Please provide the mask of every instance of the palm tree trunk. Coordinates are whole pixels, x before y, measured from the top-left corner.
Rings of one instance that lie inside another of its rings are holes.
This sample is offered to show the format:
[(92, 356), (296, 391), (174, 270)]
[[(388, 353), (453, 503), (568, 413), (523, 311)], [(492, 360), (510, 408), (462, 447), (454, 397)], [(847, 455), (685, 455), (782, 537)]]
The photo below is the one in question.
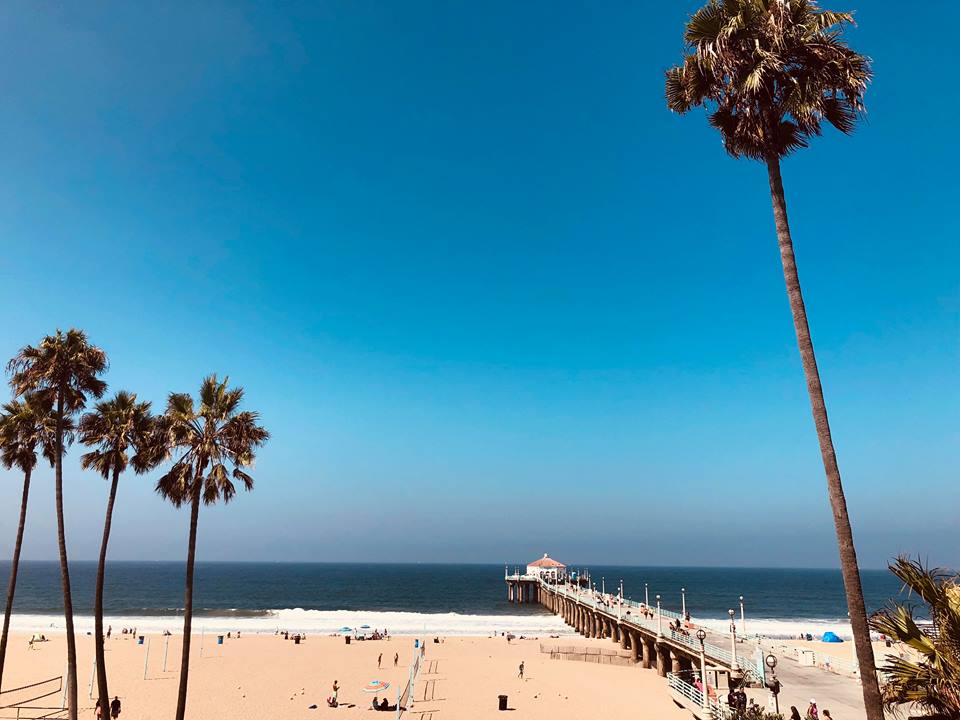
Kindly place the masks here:
[(191, 503), (191, 513), (186, 571), (185, 584), (184, 620), (179, 688), (176, 715), (176, 720), (184, 720), (186, 705), (190, 656), (194, 573), (198, 519), (200, 504), (200, 474), (199, 472)]
[(883, 720), (883, 711), (857, 559), (853, 536), (831, 433), (797, 270), (789, 226), (778, 157), (768, 157), (767, 164), (774, 216), (787, 291), (827, 481), (828, 494), (833, 512), (846, 597), (858, 659), (863, 697), (868, 720)]
[(56, 449), (55, 462), (55, 494), (59, 551), (66, 631), (67, 657), (67, 684), (68, 716), (69, 720), (78, 720), (77, 662), (72, 600), (65, 534), (63, 504), (63, 470), (62, 466), (64, 423), (63, 396), (62, 390), (58, 393), (57, 404)]
[(105, 657), (103, 619), (103, 594), (107, 549), (111, 530), (113, 510), (118, 486), (119, 472), (119, 466), (115, 464), (106, 512), (97, 573), (94, 604), (95, 624), (95, 639), (96, 671), (98, 687), (98, 694), (103, 712), (105, 718), (109, 707), (109, 697)]
[(18, 572), (19, 560), (21, 552), (27, 509), (31, 476), (31, 469), (24, 471), (24, 479), (18, 529), (13, 552), (2, 630), (0, 634), (0, 690), (2, 690), (2, 680), (10, 620), (11, 619)]

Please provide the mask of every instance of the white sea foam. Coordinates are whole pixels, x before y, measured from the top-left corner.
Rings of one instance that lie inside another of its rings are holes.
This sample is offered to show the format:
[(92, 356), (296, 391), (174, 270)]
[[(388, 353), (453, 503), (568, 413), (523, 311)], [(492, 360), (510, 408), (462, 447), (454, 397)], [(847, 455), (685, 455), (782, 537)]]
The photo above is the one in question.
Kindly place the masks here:
[[(374, 611), (323, 611), (295, 608), (268, 611), (258, 616), (237, 616), (227, 611), (223, 616), (198, 615), (193, 618), (194, 631), (222, 632), (273, 633), (278, 630), (319, 634), (336, 633), (343, 627), (358, 628), (363, 625), (401, 635), (436, 635), (487, 636), (504, 632), (528, 636), (569, 635), (575, 632), (558, 616), (545, 614), (503, 615), (473, 615), (453, 613), (378, 612)], [(774, 638), (792, 638), (809, 633), (818, 639), (827, 630), (845, 639), (852, 637), (849, 621), (845, 619), (807, 618), (774, 619), (746, 617), (746, 635)], [(182, 627), (182, 617), (177, 615), (151, 616), (107, 616), (105, 622), (116, 630), (135, 627), (142, 632), (155, 633), (164, 631), (179, 632)], [(22, 614), (12, 617), (12, 629), (22, 632), (64, 632), (63, 616)], [(693, 617), (694, 621), (718, 632), (725, 633), (729, 630), (729, 620)], [(93, 617), (77, 615), (75, 619), (76, 630), (81, 633), (93, 632)], [(737, 615), (737, 633), (744, 636), (744, 629)]]
[[(770, 638), (796, 638), (801, 634), (810, 634), (818, 640), (826, 631), (831, 631), (841, 638), (849, 639), (853, 636), (848, 619), (806, 618), (772, 619), (746, 617), (745, 630), (738, 614), (735, 618), (738, 634), (753, 637), (759, 635)], [(723, 633), (729, 632), (729, 619), (710, 619), (693, 617), (694, 621), (712, 630)]]
[[(217, 632), (240, 631), (247, 633), (273, 633), (278, 630), (316, 634), (334, 634), (344, 627), (357, 628), (367, 624), (371, 629), (358, 632), (370, 632), (374, 629), (387, 630), (394, 635), (442, 635), (485, 636), (509, 632), (519, 635), (540, 637), (574, 633), (559, 617), (554, 615), (468, 615), (453, 613), (376, 612), (372, 611), (324, 611), (295, 608), (274, 610), (257, 617), (238, 617), (194, 616), (193, 631)], [(164, 631), (179, 632), (182, 628), (182, 617), (174, 615), (162, 616), (106, 616), (104, 622), (118, 632), (123, 628), (136, 628), (138, 632), (156, 633)], [(14, 615), (11, 622), (13, 629), (22, 632), (64, 632), (63, 616), (45, 615)], [(75, 616), (76, 632), (85, 633), (94, 631), (93, 616)]]

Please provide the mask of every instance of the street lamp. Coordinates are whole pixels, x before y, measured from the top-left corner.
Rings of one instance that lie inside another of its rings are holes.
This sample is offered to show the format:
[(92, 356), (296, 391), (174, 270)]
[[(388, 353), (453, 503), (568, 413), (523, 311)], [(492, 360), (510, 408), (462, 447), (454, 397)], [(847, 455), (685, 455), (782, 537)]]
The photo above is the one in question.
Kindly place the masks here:
[(662, 638), (662, 625), (661, 602), (661, 596), (656, 594), (657, 608), (657, 636)]
[(706, 667), (705, 656), (705, 648), (704, 644), (706, 637), (706, 631), (702, 628), (698, 628), (696, 635), (700, 643), (700, 656), (701, 672), (702, 694), (702, 708), (707, 711), (709, 703), (707, 685)]
[(603, 576), (601, 579), (601, 595), (605, 595), (605, 579)]
[(740, 606), (741, 622), (741, 635), (746, 636), (745, 620), (744, 609), (744, 598), (741, 594), (739, 597)]
[(732, 669), (738, 668), (736, 641), (736, 627), (734, 619), (735, 613), (733, 609), (729, 609), (728, 612), (730, 620), (731, 653), (732, 657)]
[(779, 715), (779, 701), (778, 697), (780, 689), (780, 683), (775, 674), (775, 668), (777, 664), (777, 658), (772, 654), (766, 656), (765, 661), (766, 665), (770, 668), (772, 678), (767, 683), (767, 685), (773, 694), (775, 707), (775, 713)]
[(682, 602), (682, 615), (686, 620), (686, 616), (685, 593), (685, 588), (681, 588)]
[(645, 604), (649, 609), (649, 599), (648, 584), (646, 583), (644, 584), (645, 592)]

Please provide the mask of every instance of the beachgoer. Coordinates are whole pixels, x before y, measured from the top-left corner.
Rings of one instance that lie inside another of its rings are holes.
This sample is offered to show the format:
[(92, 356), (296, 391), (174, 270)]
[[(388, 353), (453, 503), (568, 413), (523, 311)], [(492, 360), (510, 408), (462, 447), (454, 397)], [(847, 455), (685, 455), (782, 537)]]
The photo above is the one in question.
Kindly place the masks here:
[(112, 633), (112, 625), (110, 626), (108, 626), (108, 631), (107, 629), (106, 637), (109, 639)]
[(830, 710), (824, 709), (823, 714), (823, 716), (824, 720), (833, 720), (833, 719), (829, 711)]
[(790, 716), (789, 720), (803, 720), (800, 715), (798, 710), (795, 706), (791, 706), (790, 711)]
[(381, 668), (382, 658), (382, 651), (378, 656), (378, 669)]
[(398, 653), (395, 653), (394, 660), (394, 666), (397, 667), (399, 659), (399, 657)]
[(378, 701), (378, 700), (377, 696), (374, 696), (372, 703), (372, 709), (375, 710), (379, 710)]
[(807, 716), (813, 720), (819, 720), (819, 713), (815, 699), (811, 699), (807, 711)]
[(335, 680), (333, 684), (333, 692), (332, 697), (335, 703), (337, 701), (338, 697), (339, 686), (337, 681)]
[(524, 672), (524, 663), (522, 660), (519, 666), (519, 670), (518, 677), (523, 680)]
[(120, 717), (121, 709), (121, 702), (116, 695), (114, 699), (111, 703), (110, 707), (111, 713), (111, 717), (115, 720)]
[(391, 706), (390, 706), (386, 697), (384, 697), (381, 702), (380, 709), (381, 711), (385, 711), (391, 709)]
[(102, 706), (99, 697), (95, 706), (95, 717), (99, 720), (102, 716)]

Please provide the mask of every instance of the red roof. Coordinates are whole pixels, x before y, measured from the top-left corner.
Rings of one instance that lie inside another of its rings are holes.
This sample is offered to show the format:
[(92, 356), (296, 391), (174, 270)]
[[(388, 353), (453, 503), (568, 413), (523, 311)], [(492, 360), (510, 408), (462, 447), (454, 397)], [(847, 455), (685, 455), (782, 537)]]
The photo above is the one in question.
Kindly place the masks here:
[(549, 568), (565, 568), (565, 565), (551, 558), (546, 554), (541, 558), (528, 564), (528, 567)]

